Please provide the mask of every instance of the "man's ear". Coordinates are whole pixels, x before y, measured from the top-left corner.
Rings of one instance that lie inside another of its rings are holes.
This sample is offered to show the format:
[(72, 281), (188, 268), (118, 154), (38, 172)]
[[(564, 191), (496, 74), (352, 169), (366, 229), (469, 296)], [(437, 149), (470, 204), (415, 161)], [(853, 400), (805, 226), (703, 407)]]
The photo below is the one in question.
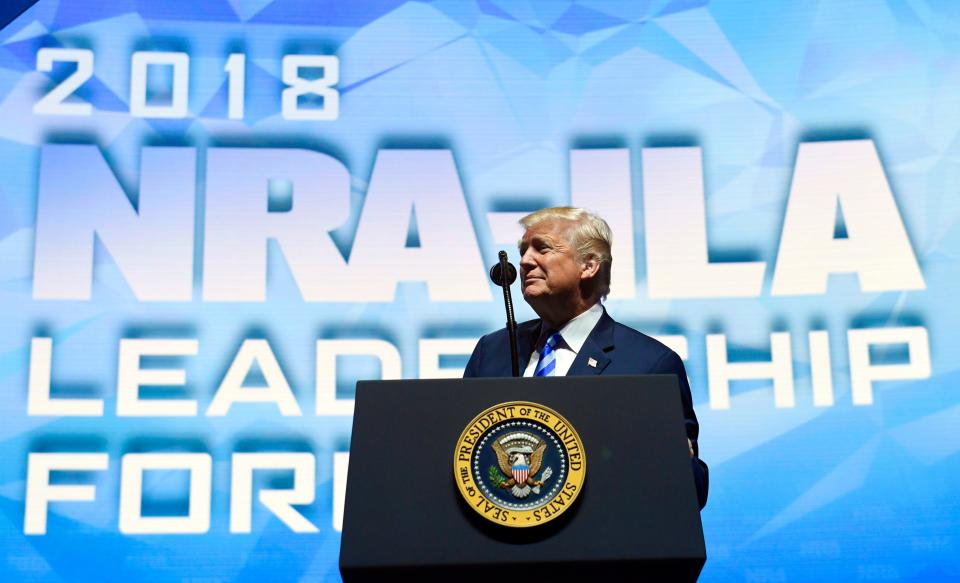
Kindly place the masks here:
[(583, 280), (591, 279), (595, 277), (599, 274), (600, 266), (600, 259), (595, 255), (588, 255), (581, 263), (581, 268), (580, 279)]

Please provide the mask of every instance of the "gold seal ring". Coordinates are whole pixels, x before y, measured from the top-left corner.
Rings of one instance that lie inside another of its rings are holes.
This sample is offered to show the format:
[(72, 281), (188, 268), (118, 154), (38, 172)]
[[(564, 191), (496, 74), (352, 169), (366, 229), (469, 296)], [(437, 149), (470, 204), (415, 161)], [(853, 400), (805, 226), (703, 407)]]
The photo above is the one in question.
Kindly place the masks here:
[(582, 490), (586, 468), (586, 457), (582, 440), (569, 421), (554, 410), (541, 404), (523, 401), (513, 401), (494, 405), (473, 418), (459, 437), (454, 452), (454, 478), (460, 493), (471, 508), (486, 519), (504, 526), (521, 528), (535, 526), (551, 521), (570, 508)]

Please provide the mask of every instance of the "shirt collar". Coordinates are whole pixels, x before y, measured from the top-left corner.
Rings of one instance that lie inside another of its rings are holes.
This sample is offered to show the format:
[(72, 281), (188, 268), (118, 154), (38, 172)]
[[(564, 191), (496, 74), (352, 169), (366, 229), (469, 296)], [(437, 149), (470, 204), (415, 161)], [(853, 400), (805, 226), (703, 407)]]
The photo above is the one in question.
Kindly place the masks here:
[[(584, 343), (599, 321), (604, 312), (602, 305), (598, 302), (582, 313), (578, 315), (566, 323), (559, 331), (564, 345), (575, 353), (579, 353)], [(541, 338), (537, 345), (541, 347), (546, 338)]]

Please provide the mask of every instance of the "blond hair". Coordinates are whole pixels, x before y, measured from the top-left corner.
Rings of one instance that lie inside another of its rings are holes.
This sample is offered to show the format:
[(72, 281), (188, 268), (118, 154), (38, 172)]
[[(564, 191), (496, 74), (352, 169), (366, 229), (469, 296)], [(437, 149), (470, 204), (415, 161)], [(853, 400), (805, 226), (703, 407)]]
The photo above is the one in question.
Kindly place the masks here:
[(526, 230), (546, 220), (557, 219), (573, 222), (569, 241), (576, 251), (577, 261), (583, 263), (587, 258), (594, 257), (601, 265), (596, 279), (594, 290), (600, 298), (606, 298), (610, 290), (612, 233), (606, 221), (590, 211), (576, 207), (551, 207), (538, 210), (521, 218), (519, 222)]

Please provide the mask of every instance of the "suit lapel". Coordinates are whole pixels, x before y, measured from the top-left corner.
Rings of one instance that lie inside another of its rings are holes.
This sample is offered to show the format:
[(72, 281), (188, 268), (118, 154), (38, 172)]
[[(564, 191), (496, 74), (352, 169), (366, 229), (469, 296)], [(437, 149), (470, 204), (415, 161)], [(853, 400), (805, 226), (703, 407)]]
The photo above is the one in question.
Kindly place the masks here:
[(518, 324), (517, 342), (520, 373), (522, 376), (530, 360), (532, 354), (535, 348), (535, 343), (539, 337), (541, 325), (541, 320), (537, 319)]
[(602, 316), (594, 328), (588, 336), (567, 373), (567, 376), (601, 374), (611, 361), (609, 354), (614, 348), (613, 335), (614, 321), (604, 310)]

